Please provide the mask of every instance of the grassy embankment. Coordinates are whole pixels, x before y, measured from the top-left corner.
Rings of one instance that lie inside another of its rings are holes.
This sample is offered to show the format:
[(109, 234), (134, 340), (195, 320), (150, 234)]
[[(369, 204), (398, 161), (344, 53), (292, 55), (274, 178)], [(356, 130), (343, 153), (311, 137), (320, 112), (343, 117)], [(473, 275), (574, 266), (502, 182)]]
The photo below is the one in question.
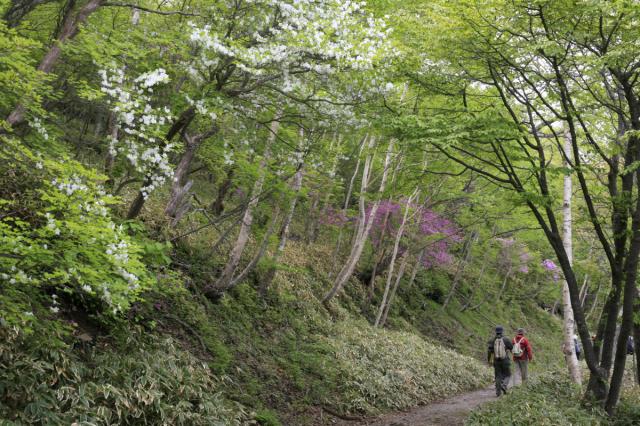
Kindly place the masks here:
[[(263, 269), (217, 301), (207, 300), (200, 290), (211, 282), (222, 261), (209, 247), (216, 236), (213, 230), (188, 237), (169, 251), (170, 263), (156, 269), (159, 285), (136, 303), (125, 319), (108, 322), (77, 309), (72, 300), (61, 300), (61, 313), (52, 315), (37, 288), (2, 295), (2, 306), (22, 304), (34, 313), (33, 320), (21, 329), (5, 329), (0, 349), (2, 406), (0, 412), (6, 422), (56, 424), (74, 421), (113, 424), (130, 424), (144, 421), (148, 424), (229, 424), (253, 421), (263, 424), (318, 424), (331, 417), (331, 412), (353, 415), (371, 415), (418, 405), (489, 384), (492, 372), (483, 364), (485, 345), (495, 323), (503, 323), (509, 330), (525, 325), (535, 346), (539, 366), (552, 363), (560, 324), (531, 303), (487, 302), (478, 309), (462, 312), (456, 300), (446, 311), (441, 308), (441, 296), (451, 278), (447, 272), (422, 272), (411, 288), (401, 287), (386, 329), (375, 329), (360, 310), (366, 287), (354, 277), (328, 313), (318, 299), (328, 289), (331, 266), (331, 245), (322, 242), (309, 246), (293, 238), (282, 259), (284, 265), (265, 301), (254, 291)], [(147, 230), (162, 229), (155, 219), (153, 203), (146, 216)]]

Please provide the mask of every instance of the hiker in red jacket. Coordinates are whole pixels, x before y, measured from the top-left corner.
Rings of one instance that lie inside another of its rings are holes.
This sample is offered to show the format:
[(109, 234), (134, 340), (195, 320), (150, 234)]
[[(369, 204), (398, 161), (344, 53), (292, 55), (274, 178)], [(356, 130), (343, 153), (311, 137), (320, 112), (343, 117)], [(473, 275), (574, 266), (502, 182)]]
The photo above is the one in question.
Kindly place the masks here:
[(524, 336), (525, 332), (524, 328), (519, 328), (516, 335), (513, 340), (513, 348), (512, 353), (515, 366), (514, 385), (517, 384), (518, 378), (519, 377), (522, 384), (528, 379), (528, 362), (533, 359), (533, 353), (529, 340)]

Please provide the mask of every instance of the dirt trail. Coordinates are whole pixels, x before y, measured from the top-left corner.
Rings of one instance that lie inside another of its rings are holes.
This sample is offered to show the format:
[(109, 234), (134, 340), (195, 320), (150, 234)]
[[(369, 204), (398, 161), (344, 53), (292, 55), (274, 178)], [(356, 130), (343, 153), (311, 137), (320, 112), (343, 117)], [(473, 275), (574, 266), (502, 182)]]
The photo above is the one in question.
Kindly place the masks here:
[(487, 388), (477, 391), (461, 394), (439, 402), (435, 402), (426, 406), (418, 407), (406, 412), (388, 414), (375, 419), (371, 419), (358, 423), (353, 422), (343, 423), (343, 425), (376, 426), (452, 426), (463, 425), (464, 421), (469, 415), (471, 411), (480, 405), (496, 399), (494, 388)]

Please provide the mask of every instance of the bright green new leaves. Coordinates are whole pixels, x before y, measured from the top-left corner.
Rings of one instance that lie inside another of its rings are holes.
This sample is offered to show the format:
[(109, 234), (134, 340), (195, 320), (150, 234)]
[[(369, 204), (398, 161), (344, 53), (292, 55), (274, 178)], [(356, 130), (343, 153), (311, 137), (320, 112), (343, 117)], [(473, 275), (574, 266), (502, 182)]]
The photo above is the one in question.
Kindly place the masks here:
[(2, 286), (23, 288), (27, 286), (40, 287), (52, 296), (50, 310), (55, 313), (63, 309), (67, 299), (114, 314), (126, 309), (141, 291), (149, 287), (152, 281), (141, 259), (141, 247), (126, 233), (124, 228), (112, 222), (109, 209), (118, 201), (104, 193), (100, 185), (102, 177), (71, 160), (50, 160), (36, 154), (12, 140), (5, 139), (0, 155), (0, 166), (2, 178), (2, 196), (0, 228), (0, 274)]
[(2, 93), (0, 97), (0, 109), (5, 111), (12, 109), (19, 101), (37, 112), (43, 113), (40, 103), (48, 90), (45, 85), (46, 80), (42, 74), (35, 70), (32, 52), (41, 46), (36, 40), (21, 37), (12, 29), (7, 29), (5, 23), (0, 19), (0, 89)]

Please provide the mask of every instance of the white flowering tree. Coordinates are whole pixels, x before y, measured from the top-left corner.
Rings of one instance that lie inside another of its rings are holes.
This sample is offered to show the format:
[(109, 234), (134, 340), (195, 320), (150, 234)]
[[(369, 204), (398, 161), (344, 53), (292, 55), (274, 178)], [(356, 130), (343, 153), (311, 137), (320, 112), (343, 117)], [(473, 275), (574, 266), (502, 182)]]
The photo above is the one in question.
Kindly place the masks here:
[[(331, 93), (326, 89), (329, 78), (336, 80), (335, 73), (351, 70), (365, 71), (372, 68), (376, 60), (387, 54), (388, 46), (386, 42), (387, 30), (381, 20), (375, 19), (364, 10), (362, 2), (272, 1), (239, 1), (226, 5), (222, 4), (209, 21), (202, 23), (195, 19), (190, 24), (189, 43), (194, 54), (182, 62), (182, 66), (190, 81), (180, 89), (190, 95), (185, 113), (190, 117), (182, 121), (180, 132), (184, 132), (192, 123), (195, 116), (203, 117), (205, 122), (195, 126), (211, 128), (210, 122), (223, 114), (252, 119), (274, 119), (276, 109), (291, 105), (294, 114), (297, 103), (311, 105), (329, 102), (339, 106), (345, 103), (337, 92)], [(145, 193), (143, 188), (129, 210), (129, 218), (137, 217), (144, 203)], [(185, 152), (191, 159), (196, 148), (186, 140)], [(185, 182), (184, 175), (175, 175), (174, 180)], [(204, 138), (192, 135), (191, 140), (202, 142)], [(174, 191), (175, 196), (183, 196), (185, 191)], [(181, 204), (174, 196), (171, 205)], [(151, 181), (151, 175), (145, 181)]]

